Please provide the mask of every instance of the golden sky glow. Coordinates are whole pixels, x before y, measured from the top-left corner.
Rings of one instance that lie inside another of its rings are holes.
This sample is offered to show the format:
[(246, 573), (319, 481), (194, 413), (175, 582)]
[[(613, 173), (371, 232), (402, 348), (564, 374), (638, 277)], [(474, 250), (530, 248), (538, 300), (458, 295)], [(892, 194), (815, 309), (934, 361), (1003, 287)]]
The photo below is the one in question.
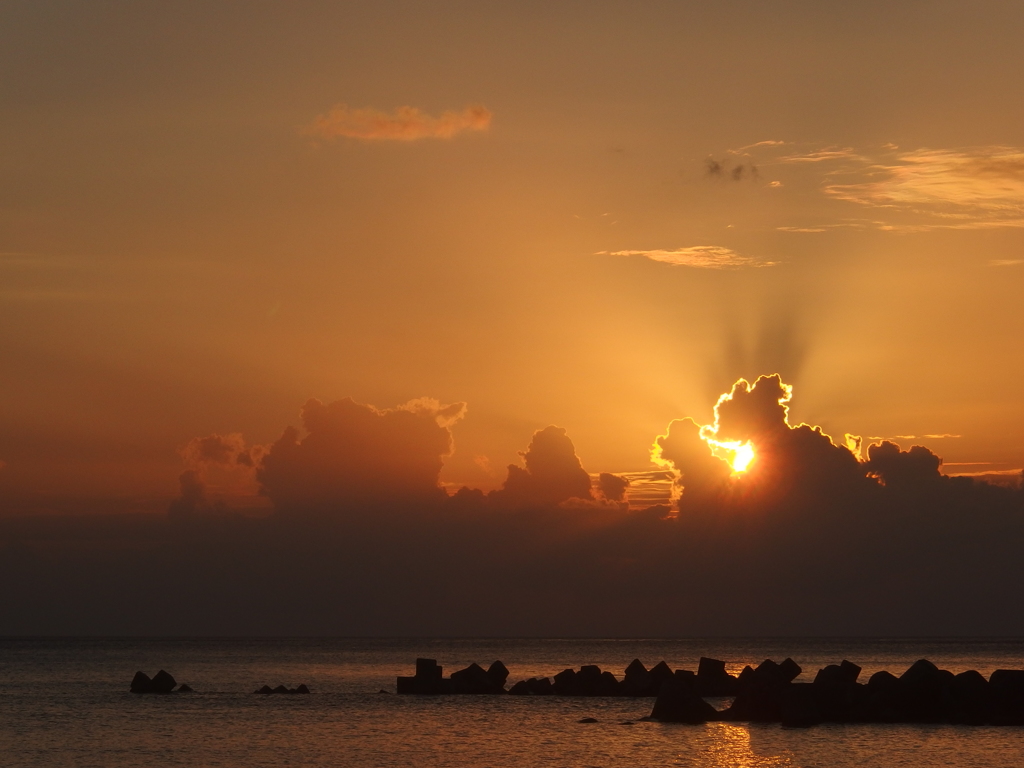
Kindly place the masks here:
[[(7, 509), (164, 509), (177, 494), (188, 445), (202, 435), (245, 435), (246, 445), (270, 446), (312, 397), (329, 404), (347, 397), (388, 410), (427, 397), (436, 405), (464, 403), (441, 474), (444, 487), (498, 488), (536, 430), (564, 427), (589, 472), (635, 473), (634, 493), (651, 483), (650, 441), (680, 415), (711, 423), (710, 403), (737, 380), (776, 372), (801, 393), (790, 420), (820, 425), (826, 433), (925, 445), (945, 459), (945, 472), (1008, 473), (1024, 466), (1024, 311), (1024, 48), (1024, 7), (1010, 3), (754, 3), (589, 4), (409, 3), (102, 4), (6, 3), (0, 12), (0, 499)], [(248, 474), (215, 470), (209, 478), (241, 504), (262, 503)], [(709, 432), (736, 472), (759, 466), (745, 439)]]

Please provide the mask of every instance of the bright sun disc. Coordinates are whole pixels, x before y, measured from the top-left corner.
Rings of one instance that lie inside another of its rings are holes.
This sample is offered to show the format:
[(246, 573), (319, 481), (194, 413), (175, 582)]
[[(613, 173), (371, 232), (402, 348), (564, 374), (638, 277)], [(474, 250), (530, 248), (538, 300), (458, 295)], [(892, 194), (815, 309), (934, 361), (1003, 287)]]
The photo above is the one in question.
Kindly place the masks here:
[(754, 453), (753, 446), (748, 442), (735, 447), (732, 460), (732, 467), (734, 472), (742, 472), (746, 470), (754, 457)]

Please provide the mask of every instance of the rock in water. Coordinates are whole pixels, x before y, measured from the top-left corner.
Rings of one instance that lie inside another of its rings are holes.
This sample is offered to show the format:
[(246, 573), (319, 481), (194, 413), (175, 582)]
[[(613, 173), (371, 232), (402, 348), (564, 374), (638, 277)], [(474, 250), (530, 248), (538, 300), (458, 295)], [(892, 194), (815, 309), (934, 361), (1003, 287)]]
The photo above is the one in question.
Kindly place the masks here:
[(697, 674), (698, 693), (703, 696), (733, 696), (737, 694), (738, 688), (737, 678), (728, 673), (725, 668), (725, 661), (704, 657), (700, 657)]
[(781, 695), (780, 717), (782, 726), (797, 728), (809, 727), (820, 724), (825, 721), (817, 700), (816, 684), (794, 684), (789, 685)]
[(490, 675), (476, 663), (472, 663), (469, 667), (456, 671), (450, 677), (450, 692), (456, 694), (485, 694), (495, 692), (495, 685)]
[(146, 674), (141, 671), (137, 671), (132, 681), (130, 688), (130, 692), (135, 693), (147, 693), (152, 692), (152, 681)]
[(633, 696), (637, 697), (649, 695), (652, 682), (650, 673), (639, 659), (635, 659), (625, 668), (623, 683), (622, 682), (623, 693), (627, 696)]
[(177, 684), (173, 676), (161, 669), (151, 680), (152, 692), (159, 693), (169, 693), (173, 691)]
[(663, 683), (654, 705), (650, 718), (657, 721), (693, 724), (700, 724), (717, 719), (717, 712), (711, 705), (706, 702), (691, 688), (683, 684), (679, 680), (672, 678)]
[(495, 660), (486, 671), (489, 678), (490, 678), (495, 689), (504, 689), (509, 673), (509, 669), (499, 660)]
[(530, 691), (529, 681), (519, 681), (513, 685), (509, 692), (512, 695), (531, 695), (531, 689)]
[(555, 690), (549, 678), (546, 677), (542, 678), (530, 678), (527, 682), (531, 695), (554, 695)]

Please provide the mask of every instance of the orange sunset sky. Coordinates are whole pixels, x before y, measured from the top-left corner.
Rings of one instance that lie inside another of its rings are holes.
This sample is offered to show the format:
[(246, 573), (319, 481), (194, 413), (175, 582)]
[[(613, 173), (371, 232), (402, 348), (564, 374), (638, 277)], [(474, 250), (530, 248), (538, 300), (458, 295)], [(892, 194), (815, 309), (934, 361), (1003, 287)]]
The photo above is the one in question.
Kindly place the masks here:
[[(944, 459), (946, 473), (1008, 473), (1024, 467), (1024, 298), (1024, 6), (1014, 2), (819, 2), (630, 3), (10, 2), (0, 12), (0, 513), (164, 511), (178, 493), (186, 446), (197, 436), (241, 434), (250, 446), (275, 442), (310, 397), (393, 407), (421, 397), (466, 404), (440, 477), (446, 487), (498, 488), (537, 429), (562, 426), (591, 473), (651, 471), (651, 446), (673, 418), (711, 422), (715, 401), (737, 378), (776, 373), (795, 388), (789, 423), (814, 423), (841, 442), (845, 433), (927, 447)], [(258, 490), (250, 474), (225, 472), (209, 481), (233, 505), (250, 505)]]

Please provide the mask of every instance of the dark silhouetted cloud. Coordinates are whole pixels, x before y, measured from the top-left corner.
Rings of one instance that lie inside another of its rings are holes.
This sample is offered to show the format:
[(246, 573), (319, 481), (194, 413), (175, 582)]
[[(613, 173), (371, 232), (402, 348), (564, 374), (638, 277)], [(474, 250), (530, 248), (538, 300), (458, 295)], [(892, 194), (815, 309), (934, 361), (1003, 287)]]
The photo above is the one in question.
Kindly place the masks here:
[[(852, 435), (840, 446), (814, 425), (788, 423), (793, 390), (777, 374), (737, 383), (717, 401), (711, 424), (676, 418), (653, 445), (661, 470), (589, 476), (566, 430), (553, 426), (537, 431), (501, 489), (488, 494), (466, 487), (449, 496), (437, 482), (441, 463), (454, 444), (450, 428), (465, 408), (423, 400), (384, 410), (346, 400), (307, 403), (302, 412), (304, 433), (292, 428), (255, 464), (265, 493), (274, 501), (275, 513), (263, 519), (230, 515), (111, 515), (0, 518), (0, 634), (310, 634), (443, 636), (1014, 635), (1024, 632), (1024, 613), (1010, 597), (1024, 578), (1024, 493), (1018, 483), (1002, 487), (969, 477), (944, 476), (940, 456), (918, 445), (905, 450), (888, 441), (865, 446)], [(239, 438), (195, 440), (184, 453), (211, 472), (252, 453)], [(182, 475), (181, 512), (214, 505), (193, 466)], [(638, 499), (661, 500), (672, 481), (676, 500), (637, 508)]]
[(428, 501), (446, 497), (438, 482), (443, 460), (452, 450), (450, 426), (464, 415), (465, 403), (442, 405), (431, 399), (415, 400), (397, 408), (381, 410), (347, 398), (326, 404), (311, 398), (302, 408), (301, 419), (306, 432), (304, 438), (295, 427), (288, 427), (262, 459), (256, 473), (262, 492), (271, 499), (279, 511), (293, 513), (325, 512), (378, 501)]
[(550, 426), (535, 432), (527, 450), (521, 453), (525, 466), (509, 465), (507, 478), (502, 488), (491, 493), (489, 498), (497, 504), (515, 506), (556, 506), (570, 499), (592, 499), (591, 480), (576, 454), (573, 444), (562, 427)]
[(626, 477), (605, 472), (599, 474), (598, 485), (601, 494), (609, 501), (621, 502), (626, 500), (626, 492), (630, 485), (630, 480)]

